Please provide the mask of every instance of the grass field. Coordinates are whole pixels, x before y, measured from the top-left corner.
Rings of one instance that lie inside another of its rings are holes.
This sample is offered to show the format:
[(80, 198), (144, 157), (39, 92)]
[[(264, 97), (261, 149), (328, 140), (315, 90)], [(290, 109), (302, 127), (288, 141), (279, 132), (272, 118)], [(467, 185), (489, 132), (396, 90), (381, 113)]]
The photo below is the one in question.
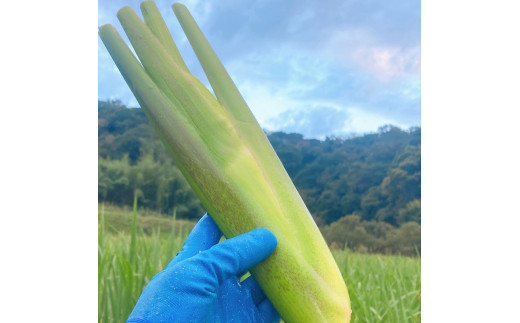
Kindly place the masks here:
[[(98, 255), (98, 322), (124, 322), (130, 313), (142, 290), (154, 275), (163, 269), (180, 249), (194, 223), (173, 218), (167, 218), (160, 214), (143, 211), (135, 212), (111, 206), (100, 206), (99, 213)], [(349, 289), (353, 312), (351, 322), (421, 322), (421, 293), (420, 258), (363, 254), (334, 249), (332, 251)]]

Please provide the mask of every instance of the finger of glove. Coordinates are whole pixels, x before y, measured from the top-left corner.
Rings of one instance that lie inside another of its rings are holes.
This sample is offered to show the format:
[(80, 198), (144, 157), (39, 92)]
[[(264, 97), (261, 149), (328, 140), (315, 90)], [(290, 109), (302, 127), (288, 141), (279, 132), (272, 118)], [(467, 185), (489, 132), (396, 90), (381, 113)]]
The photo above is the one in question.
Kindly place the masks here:
[(281, 320), (280, 316), (268, 298), (267, 300), (267, 298), (257, 306), (261, 317), (263, 318), (263, 322), (270, 323), (277, 323)]
[(258, 228), (249, 232), (227, 240), (189, 259), (189, 264), (195, 268), (202, 269), (206, 273), (202, 276), (209, 278), (200, 282), (206, 284), (205, 289), (215, 291), (222, 283), (233, 276), (246, 271), (269, 256), (275, 250), (277, 243), (276, 237), (268, 230), (263, 228)]
[(254, 277), (250, 276), (242, 282), (239, 284), (243, 287), (241, 288), (248, 290), (250, 294), (254, 304), (257, 305), (267, 298), (266, 297), (266, 296), (257, 282), (254, 278)]
[(206, 213), (198, 222), (192, 230), (186, 240), (181, 251), (176, 256), (167, 267), (174, 265), (179, 262), (194, 256), (208, 249), (217, 244), (222, 236), (221, 232), (214, 220)]

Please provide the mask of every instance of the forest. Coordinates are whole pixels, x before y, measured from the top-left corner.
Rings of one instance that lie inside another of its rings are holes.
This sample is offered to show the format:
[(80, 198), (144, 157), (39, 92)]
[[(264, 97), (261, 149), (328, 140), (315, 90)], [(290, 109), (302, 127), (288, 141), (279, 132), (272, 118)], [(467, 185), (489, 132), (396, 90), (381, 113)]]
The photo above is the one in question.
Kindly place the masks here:
[[(268, 138), (329, 244), (364, 252), (415, 254), (420, 253), (421, 189), (421, 127), (404, 130), (391, 125), (386, 125), (379, 128), (377, 132), (346, 138), (328, 137), (324, 140), (306, 139), (300, 133), (266, 132)], [(196, 220), (205, 212), (203, 207), (155, 133), (143, 112), (138, 108), (128, 108), (117, 101), (98, 101), (98, 201), (118, 205), (131, 205), (136, 194), (142, 207), (171, 215), (175, 206), (177, 218)]]

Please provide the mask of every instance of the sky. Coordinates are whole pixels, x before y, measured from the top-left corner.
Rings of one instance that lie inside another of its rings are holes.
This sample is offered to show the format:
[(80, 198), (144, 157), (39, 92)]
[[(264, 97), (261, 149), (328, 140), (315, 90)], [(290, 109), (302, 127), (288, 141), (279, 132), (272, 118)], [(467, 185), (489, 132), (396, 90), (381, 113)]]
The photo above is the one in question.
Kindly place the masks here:
[[(351, 135), (377, 131), (380, 126), (390, 124), (406, 129), (421, 125), (421, 13), (420, 0), (313, 0), (255, 1), (223, 0), (216, 1), (186, 0), (181, 2), (187, 6), (232, 78), (262, 127), (268, 131), (300, 132), (307, 138), (323, 139), (327, 136), (347, 137)], [(139, 107), (137, 102), (111, 59), (102, 42), (98, 39), (98, 97), (102, 100), (119, 100), (129, 107)], [(209, 84), (171, 8), (172, 1), (155, 0), (190, 71), (210, 89)], [(111, 23), (128, 42), (115, 14), (121, 7), (129, 5), (140, 15), (138, 0), (98, 0), (98, 25)]]

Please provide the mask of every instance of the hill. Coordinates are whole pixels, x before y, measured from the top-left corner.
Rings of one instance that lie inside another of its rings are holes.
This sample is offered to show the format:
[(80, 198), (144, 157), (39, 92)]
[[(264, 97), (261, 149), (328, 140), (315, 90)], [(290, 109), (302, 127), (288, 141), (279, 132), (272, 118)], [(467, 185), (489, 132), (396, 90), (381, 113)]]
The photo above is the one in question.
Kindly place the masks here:
[[(306, 139), (300, 134), (277, 132), (269, 133), (268, 137), (316, 221), (321, 226), (336, 224), (347, 215), (356, 216), (363, 222), (385, 222), (396, 227), (408, 222), (420, 223), (421, 143), (421, 128), (403, 130), (387, 124), (376, 132), (352, 138), (328, 138), (324, 140)], [(164, 213), (170, 213), (176, 205), (178, 218), (197, 219), (204, 211), (202, 205), (181, 174), (140, 109), (128, 109), (117, 101), (98, 101), (99, 201), (123, 205), (132, 205), (134, 193), (139, 194), (141, 206)]]

